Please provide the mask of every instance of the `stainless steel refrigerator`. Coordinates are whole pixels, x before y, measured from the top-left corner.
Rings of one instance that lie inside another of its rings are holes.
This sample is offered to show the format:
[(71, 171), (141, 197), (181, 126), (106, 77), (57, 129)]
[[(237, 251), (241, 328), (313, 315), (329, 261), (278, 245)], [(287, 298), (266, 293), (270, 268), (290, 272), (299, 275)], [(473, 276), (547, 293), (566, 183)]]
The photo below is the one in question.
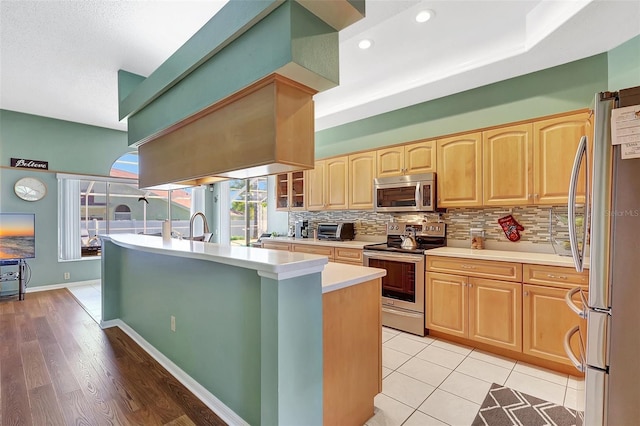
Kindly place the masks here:
[[(570, 290), (566, 298), (568, 304), (580, 316), (587, 319), (587, 331), (576, 328), (568, 331), (565, 340), (565, 349), (578, 370), (585, 372), (585, 401), (584, 424), (588, 426), (597, 425), (619, 426), (640, 424), (640, 158), (621, 159), (621, 145), (612, 145), (611, 126), (612, 110), (628, 106), (637, 106), (637, 120), (640, 125), (640, 87), (596, 94), (594, 109), (594, 137), (591, 156), (588, 143), (583, 144), (576, 155), (571, 190), (575, 195), (575, 182), (581, 161), (592, 161), (593, 169), (588, 192), (591, 198), (581, 206), (576, 207), (575, 201), (569, 200), (570, 217), (574, 220), (570, 227), (570, 238), (577, 270), (581, 270), (587, 241), (578, 241), (580, 232), (576, 230), (576, 216), (585, 218), (583, 226), (590, 224), (590, 231), (583, 229), (583, 235), (590, 237), (588, 264), (590, 274), (588, 296), (579, 289)], [(572, 338), (580, 338), (584, 343), (579, 354), (572, 354), (569, 342)], [(573, 303), (571, 297), (577, 293), (582, 295), (582, 307)]]

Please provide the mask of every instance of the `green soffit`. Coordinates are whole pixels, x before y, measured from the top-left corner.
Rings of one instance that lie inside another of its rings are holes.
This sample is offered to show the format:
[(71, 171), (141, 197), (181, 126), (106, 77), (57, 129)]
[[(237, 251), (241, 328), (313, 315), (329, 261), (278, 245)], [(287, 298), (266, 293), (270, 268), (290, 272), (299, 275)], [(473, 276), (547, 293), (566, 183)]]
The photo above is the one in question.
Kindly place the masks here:
[[(304, 1), (284, 0), (231, 0), (187, 42), (146, 79), (124, 71), (119, 71), (119, 119), (128, 118), (128, 145), (143, 143), (165, 129), (206, 108), (262, 78), (276, 72), (319, 91), (335, 87), (339, 80), (339, 39), (337, 30), (304, 6)], [(357, 10), (364, 9), (364, 1), (335, 1)]]

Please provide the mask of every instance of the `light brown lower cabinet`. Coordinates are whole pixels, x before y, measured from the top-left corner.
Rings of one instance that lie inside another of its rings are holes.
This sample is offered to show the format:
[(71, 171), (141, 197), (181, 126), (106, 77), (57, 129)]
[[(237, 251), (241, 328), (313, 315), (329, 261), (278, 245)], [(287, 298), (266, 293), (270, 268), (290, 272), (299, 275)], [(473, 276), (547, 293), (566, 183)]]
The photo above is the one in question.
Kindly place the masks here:
[(363, 262), (363, 249), (335, 246), (327, 246), (314, 244), (298, 243), (290, 243), (271, 241), (266, 240), (262, 242), (262, 248), (281, 250), (328, 256), (330, 262), (335, 262), (362, 266)]
[[(565, 352), (563, 345), (565, 334), (576, 325), (580, 325), (583, 336), (586, 331), (586, 321), (579, 318), (565, 303), (565, 296), (570, 288), (557, 288), (523, 284), (523, 353), (568, 365), (572, 365)], [(579, 344), (579, 338), (574, 338), (571, 343), (574, 353), (580, 353)], [(580, 306), (582, 305), (576, 297), (573, 301)]]
[(377, 279), (323, 294), (323, 425), (363, 425), (374, 413), (374, 398), (382, 389), (381, 279)]
[[(578, 273), (573, 268), (504, 262), (484, 261), (432, 256), (427, 256), (425, 326), (436, 335), (443, 333), (460, 342), (472, 345), (476, 342), (484, 349), (495, 348), (496, 353), (577, 375), (564, 351), (564, 335), (576, 325), (580, 325), (581, 337), (574, 337), (571, 343), (574, 353), (580, 353), (580, 339), (586, 337), (586, 321), (579, 318), (565, 303), (565, 296), (570, 289), (580, 285), (586, 293), (588, 281), (588, 271)], [(573, 301), (581, 307), (578, 294)], [(497, 279), (485, 278), (494, 273)]]
[(435, 330), (514, 351), (520, 351), (522, 343), (522, 319), (521, 284), (504, 281), (437, 273), (426, 272), (427, 302), (426, 327)]

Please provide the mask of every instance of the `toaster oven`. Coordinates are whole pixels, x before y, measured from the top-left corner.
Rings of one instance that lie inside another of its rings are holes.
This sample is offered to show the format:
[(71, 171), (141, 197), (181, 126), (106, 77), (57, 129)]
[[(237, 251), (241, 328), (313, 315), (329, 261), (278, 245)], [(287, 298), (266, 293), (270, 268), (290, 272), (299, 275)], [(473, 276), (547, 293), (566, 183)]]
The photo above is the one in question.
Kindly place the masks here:
[(354, 223), (344, 222), (346, 223), (322, 223), (318, 224), (317, 237), (318, 239), (339, 241), (348, 240), (353, 240), (355, 235)]

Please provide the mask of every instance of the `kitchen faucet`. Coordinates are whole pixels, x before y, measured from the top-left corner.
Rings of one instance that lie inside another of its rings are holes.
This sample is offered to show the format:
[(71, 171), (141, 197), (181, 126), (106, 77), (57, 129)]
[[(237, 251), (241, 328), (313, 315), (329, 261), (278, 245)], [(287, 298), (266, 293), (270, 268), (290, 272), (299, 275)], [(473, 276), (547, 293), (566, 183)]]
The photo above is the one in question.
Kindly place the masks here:
[(201, 216), (202, 217), (204, 229), (203, 230), (203, 241), (207, 242), (211, 236), (205, 215), (201, 212), (197, 212), (192, 215), (192, 216), (190, 220), (189, 231), (189, 239), (193, 241), (194, 239), (193, 233), (193, 229), (194, 221), (197, 216)]

